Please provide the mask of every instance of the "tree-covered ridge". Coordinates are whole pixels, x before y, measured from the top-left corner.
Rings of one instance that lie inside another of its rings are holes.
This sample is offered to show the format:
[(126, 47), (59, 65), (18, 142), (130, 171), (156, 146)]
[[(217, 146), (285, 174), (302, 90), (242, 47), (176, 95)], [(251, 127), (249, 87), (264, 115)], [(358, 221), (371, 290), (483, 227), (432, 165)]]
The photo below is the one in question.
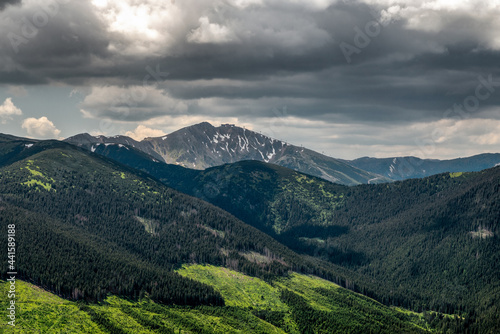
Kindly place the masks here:
[[(429, 309), (452, 313), (459, 312), (476, 319), (475, 330), (484, 330), (488, 328), (500, 328), (499, 320), (500, 288), (498, 278), (500, 274), (500, 251), (498, 218), (500, 210), (499, 192), (500, 186), (500, 168), (475, 173), (453, 174), (442, 174), (423, 179), (379, 185), (344, 187), (305, 176), (292, 183), (293, 178), (276, 174), (271, 179), (275, 186), (260, 181), (250, 173), (227, 173), (226, 170), (235, 166), (220, 168), (212, 180), (220, 179), (218, 192), (223, 195), (228, 188), (234, 193), (258, 195), (267, 202), (267, 212), (278, 213), (278, 223), (290, 228), (275, 237), (296, 251), (313, 255), (350, 268), (388, 286), (393, 291), (389, 294), (375, 292), (381, 301), (402, 305), (416, 310)], [(213, 199), (205, 197), (212, 202), (225, 208), (247, 222), (260, 228), (265, 220), (258, 216), (242, 215), (237, 204), (221, 205), (220, 194)], [(302, 195), (303, 183), (312, 185), (320, 183), (322, 189), (309, 187), (310, 195)], [(281, 199), (290, 205), (279, 205), (280, 211), (275, 211), (274, 203)], [(215, 174), (215, 170), (207, 170), (206, 174)], [(294, 189), (290, 201), (288, 191)], [(319, 209), (311, 204), (311, 198), (316, 198), (313, 202)], [(245, 199), (240, 199), (240, 203), (246, 203)], [(202, 189), (203, 181), (197, 188)]]
[[(296, 251), (312, 255), (350, 268), (388, 286), (391, 290), (390, 294), (374, 292), (380, 300), (419, 310), (430, 309), (445, 312), (460, 312), (476, 319), (476, 329), (499, 328), (500, 285), (497, 279), (500, 275), (500, 251), (498, 218), (500, 210), (500, 168), (474, 173), (446, 173), (419, 180), (411, 180), (389, 184), (348, 187), (332, 184), (309, 176), (291, 177), (288, 172), (274, 173), (275, 166), (256, 167), (252, 170), (266, 168), (270, 177), (266, 180), (243, 168), (233, 165), (204, 171), (211, 183), (199, 176), (195, 181), (202, 180), (196, 189), (203, 189), (204, 184), (210, 184), (217, 196), (204, 198), (224, 208), (246, 222), (264, 230), (265, 219), (257, 215), (245, 215), (246, 204), (261, 196), (262, 212), (270, 212), (264, 217), (275, 217), (275, 223), (288, 227), (274, 237)], [(240, 207), (234, 200), (230, 205), (222, 203), (226, 190), (235, 194), (240, 193)], [(276, 209), (275, 202), (283, 203)]]
[(193, 172), (181, 167), (155, 163), (139, 157), (131, 149), (126, 157), (116, 148), (114, 158), (133, 167), (137, 167), (175, 188), (208, 201), (226, 210), (247, 223), (264, 231), (294, 250), (350, 269), (347, 273), (358, 290), (388, 304), (402, 305), (416, 310), (427, 309), (461, 313), (476, 321), (475, 329), (500, 328), (498, 306), (500, 298), (497, 278), (500, 274), (498, 256), (498, 201), (499, 168), (473, 173), (447, 173), (425, 178), (387, 184), (350, 187), (335, 184), (277, 166), (253, 161), (247, 161)]
[[(460, 312), (477, 318), (480, 323), (490, 322), (489, 326), (495, 326), (500, 298), (496, 277), (500, 277), (498, 235), (498, 196), (499, 168), (477, 173), (447, 173), (425, 178), (387, 184), (350, 187), (333, 184), (317, 178), (272, 165), (249, 161), (208, 169), (186, 179), (169, 166), (156, 168), (152, 173), (164, 182), (221, 207), (248, 223), (268, 233), (294, 250), (344, 266), (384, 284), (391, 292), (381, 291), (379, 287), (364, 289), (367, 284), (357, 280), (360, 290), (388, 303), (393, 303), (416, 309), (431, 309), (446, 312)], [(162, 168), (169, 171), (162, 175)]]
[[(166, 303), (187, 304), (224, 304), (220, 295), (207, 286), (181, 277), (170, 270), (184, 262), (200, 262), (227, 266), (266, 279), (285, 274), (292, 269), (317, 270), (312, 262), (307, 262), (263, 233), (244, 224), (225, 212), (202, 201), (179, 193), (140, 173), (66, 144), (54, 143), (43, 143), (43, 150), (0, 169), (0, 192), (1, 200), (0, 221), (2, 226), (15, 223), (19, 234), (18, 252), (20, 277), (30, 280), (66, 297), (99, 300), (108, 292), (134, 297), (149, 293), (153, 299)], [(252, 252), (266, 256), (268, 261), (250, 261), (245, 255)], [(155, 230), (151, 234), (151, 225)]]
[[(477, 173), (453, 173), (389, 184), (351, 187), (337, 185), (280, 167), (256, 162), (242, 162), (193, 173), (149, 160), (156, 168), (150, 174), (166, 183), (216, 204), (306, 256), (300, 256), (219, 209), (163, 186), (150, 176), (62, 143), (52, 142), (22, 143), (13, 146), (19, 153), (8, 152), (9, 160), (0, 170), (0, 217), (2, 225), (12, 220), (19, 223), (25, 237), (23, 248), (33, 251), (22, 255), (26, 260), (22, 274), (49, 289), (69, 297), (99, 299), (110, 292), (135, 298), (148, 294), (161, 303), (192, 304), (220, 304), (224, 301), (219, 292), (206, 285), (177, 276), (171, 271), (186, 262), (210, 263), (234, 269), (269, 281), (292, 270), (319, 275), (379, 300), (386, 305), (400, 305), (416, 311), (429, 310), (460, 314), (463, 321), (457, 322), (454, 332), (475, 333), (494, 331), (499, 328), (498, 212), (499, 168)], [(429, 321), (439, 322), (446, 321), (428, 313)], [(118, 266), (112, 274), (101, 268)], [(142, 171), (149, 165), (142, 160)], [(54, 276), (48, 275), (51, 269), (58, 273)]]

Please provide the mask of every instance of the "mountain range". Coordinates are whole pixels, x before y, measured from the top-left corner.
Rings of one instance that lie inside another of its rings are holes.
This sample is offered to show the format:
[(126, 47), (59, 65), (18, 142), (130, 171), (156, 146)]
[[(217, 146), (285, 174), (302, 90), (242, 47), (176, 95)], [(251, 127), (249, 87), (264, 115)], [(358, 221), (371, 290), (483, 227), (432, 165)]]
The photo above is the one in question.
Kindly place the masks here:
[(422, 159), (410, 156), (406, 157), (380, 158), (373, 158), (365, 157), (345, 162), (351, 165), (364, 170), (382, 175), (392, 180), (403, 180), (413, 178), (422, 178), (428, 176), (446, 172), (473, 172), (482, 170), (500, 165), (500, 153), (485, 153), (469, 157), (446, 160), (430, 159)]
[[(499, 166), (479, 173), (444, 173), (421, 179), (414, 179), (378, 185), (363, 185), (352, 187), (336, 184), (279, 166), (257, 161), (245, 161), (201, 170), (191, 170), (178, 166), (156, 163), (139, 151), (110, 144), (102, 153), (122, 163), (148, 173), (173, 188), (209, 202), (229, 212), (246, 223), (259, 229), (300, 254), (310, 256), (350, 269), (350, 275), (359, 274), (357, 281), (370, 296), (387, 298), (391, 303), (422, 308), (431, 305), (446, 313), (454, 309), (481, 310), (482, 315), (492, 311), (485, 304), (496, 305), (500, 300), (500, 286), (493, 282), (495, 277), (500, 274), (500, 267), (491, 265), (499, 260), (498, 227), (500, 172)], [(364, 280), (365, 275), (372, 277), (390, 288), (391, 293), (381, 291)]]
[[(82, 332), (126, 333), (133, 331), (174, 333), (180, 331), (196, 333), (227, 332), (342, 333), (346, 332), (415, 333), (494, 333), (500, 331), (500, 251), (498, 217), (500, 210), (500, 166), (476, 172), (447, 172), (421, 178), (377, 184), (348, 186), (274, 163), (249, 159), (226, 163), (203, 169), (193, 169), (164, 162), (170, 149), (157, 148), (168, 138), (154, 138), (138, 142), (126, 137), (97, 137), (79, 135), (65, 142), (36, 140), (0, 135), (0, 224), (16, 224), (18, 236), (18, 278), (68, 300), (67, 307), (88, 325)], [(49, 313), (39, 302), (21, 309), (27, 331), (34, 331), (33, 323), (63, 325), (64, 321), (49, 321)], [(189, 142), (179, 134), (177, 147)], [(243, 151), (250, 153), (259, 147), (248, 145)], [(201, 148), (194, 158), (208, 154)], [(487, 155), (484, 161), (494, 161), (494, 155)], [(6, 248), (6, 238), (0, 240), (0, 246)], [(213, 330), (206, 326), (214, 321)], [(250, 324), (243, 328), (238, 323)]]
[(329, 157), (309, 149), (297, 146), (227, 123), (216, 128), (207, 122), (194, 125), (184, 128), (162, 137), (150, 138), (138, 141), (126, 136), (92, 136), (88, 134), (81, 134), (65, 139), (70, 143), (92, 151), (104, 149), (100, 146), (119, 145), (135, 148), (149, 155), (158, 161), (198, 170), (246, 160), (252, 160), (275, 164), (324, 179), (328, 181), (347, 185), (374, 184), (413, 178), (420, 178), (445, 172), (471, 172), (490, 168), (500, 164), (500, 153), (482, 154), (470, 157), (449, 160), (423, 159), (412, 157), (373, 158), (365, 157), (352, 160), (345, 160)]
[(214, 127), (210, 123), (204, 122), (181, 129), (163, 137), (153, 138), (147, 138), (139, 142), (125, 136), (118, 136), (110, 137), (81, 134), (65, 139), (70, 143), (91, 150), (96, 150), (98, 146), (103, 145), (117, 144), (136, 148), (160, 161), (193, 169), (202, 169), (245, 160), (253, 160), (271, 163), (323, 178), (328, 181), (351, 185), (386, 182), (390, 179), (360, 169), (338, 159), (332, 158), (308, 149), (270, 138), (256, 132), (225, 123), (219, 127)]

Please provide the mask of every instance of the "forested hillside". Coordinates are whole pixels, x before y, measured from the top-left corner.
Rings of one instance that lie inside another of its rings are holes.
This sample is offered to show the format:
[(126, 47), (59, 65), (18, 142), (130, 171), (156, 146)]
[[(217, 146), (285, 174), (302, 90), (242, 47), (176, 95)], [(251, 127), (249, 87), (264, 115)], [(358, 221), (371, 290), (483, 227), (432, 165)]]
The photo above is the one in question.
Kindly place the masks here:
[[(249, 161), (198, 171), (157, 163), (146, 155), (140, 157), (131, 149), (129, 155), (118, 153), (115, 158), (152, 174), (146, 174), (62, 142), (36, 142), (9, 138), (1, 145), (2, 163), (0, 170), (0, 224), (14, 223), (23, 238), (19, 240), (19, 276), (69, 299), (102, 300), (110, 293), (136, 300), (146, 296), (163, 304), (199, 305), (225, 305), (225, 298), (212, 286), (180, 276), (173, 271), (185, 263), (207, 263), (227, 267), (270, 282), (289, 274), (290, 270), (318, 275), (375, 298), (387, 305), (398, 305), (417, 311), (432, 310), (462, 316), (452, 321), (454, 332), (488, 332), (498, 329), (500, 290), (498, 227), (500, 168), (469, 174), (443, 174), (420, 180), (351, 187), (339, 185), (274, 165)], [(155, 179), (217, 205), (267, 234), (245, 224), (224, 211), (162, 185)], [(436, 318), (427, 312), (428, 320), (450, 329), (449, 318)], [(295, 305), (304, 305), (293, 295), (284, 292), (283, 298)], [(277, 241), (302, 254), (298, 255)]]
[[(19, 237), (18, 252), (20, 277), (31, 281), (69, 298), (99, 300), (109, 292), (135, 297), (149, 293), (153, 299), (166, 303), (223, 305), (223, 300), (211, 288), (181, 277), (170, 271), (185, 262), (203, 262), (227, 266), (266, 279), (285, 274), (290, 269), (304, 267), (314, 271), (319, 267), (309, 266), (298, 256), (266, 235), (244, 224), (225, 212), (208, 204), (168, 188), (143, 174), (121, 167), (95, 155), (91, 155), (68, 144), (56, 142), (41, 142), (25, 148), (35, 153), (24, 159), (29, 153), (23, 151), (18, 155), (21, 159), (0, 169), (0, 221), (2, 225), (15, 224)], [(244, 257), (250, 252), (263, 255), (268, 260), (258, 263)]]
[[(500, 167), (476, 173), (447, 173), (425, 178), (387, 184), (350, 187), (335, 184), (274, 165), (251, 161), (215, 167), (199, 172), (131, 157), (124, 158), (117, 155), (117, 159), (146, 171), (173, 187), (208, 201), (230, 212), (247, 223), (264, 231), (296, 251), (340, 265), (366, 277), (371, 277), (377, 282), (385, 282), (378, 288), (361, 290), (386, 302), (421, 310), (428, 309), (466, 314), (476, 321), (475, 329), (499, 328), (500, 278), (500, 249), (498, 235)], [(390, 294), (381, 290), (388, 285)]]
[[(344, 286), (356, 287), (353, 280), (361, 276), (344, 269), (296, 254), (267, 235), (243, 223), (224, 211), (200, 200), (180, 193), (167, 187), (149, 176), (68, 144), (54, 141), (37, 142), (14, 138), (6, 140), (7, 145), (1, 145), (2, 163), (0, 170), (0, 226), (15, 224), (17, 239), (16, 266), (18, 277), (67, 299), (84, 303), (77, 305), (62, 301), (46, 306), (44, 298), (52, 301), (58, 299), (45, 293), (39, 300), (26, 300), (22, 293), (32, 293), (20, 282), (19, 298), (32, 303), (28, 313), (23, 302), (19, 312), (20, 331), (40, 329), (54, 321), (48, 328), (57, 328), (73, 321), (78, 321), (77, 332), (88, 333), (100, 332), (127, 333), (131, 330), (157, 331), (169, 333), (181, 328), (189, 332), (210, 332), (205, 323), (214, 317), (221, 319), (211, 325), (219, 332), (223, 330), (266, 333), (281, 332), (311, 326), (330, 332), (336, 325), (354, 326), (355, 332), (376, 331), (389, 332), (393, 325), (417, 333), (430, 330), (426, 319), (387, 308), (349, 292), (315, 298), (323, 295), (319, 291), (303, 300), (290, 285), (283, 286), (284, 291), (269, 293), (272, 282), (286, 282), (292, 271), (317, 274), (335, 281)], [(277, 299), (287, 310), (257, 309), (246, 305), (244, 310), (237, 307), (224, 308), (228, 299), (212, 280), (184, 272), (180, 276), (177, 271), (185, 263), (210, 263), (246, 273), (245, 280), (258, 281), (265, 287), (257, 299)], [(332, 322), (323, 309), (317, 310), (328, 298), (343, 303), (343, 309), (330, 309), (347, 315), (355, 297), (358, 302), (360, 322)], [(235, 324), (250, 321), (251, 331)], [(184, 309), (166, 308), (160, 305), (183, 305)], [(113, 299), (112, 295), (130, 299), (132, 303)], [(133, 304), (148, 299), (150, 304)], [(6, 246), (3, 238), (0, 245)], [(69, 320), (76, 315), (78, 320)]]
[(383, 297), (386, 302), (398, 304), (418, 310), (431, 309), (447, 312), (463, 312), (477, 318), (479, 328), (499, 328), (500, 272), (499, 214), (500, 210), (500, 168), (469, 174), (443, 174), (423, 179), (381, 185), (346, 187), (328, 183), (316, 178), (252, 162), (247, 162), (205, 171), (196, 178), (192, 193), (226, 209), (245, 221), (269, 233), (296, 251), (312, 255), (346, 267), (385, 283), (391, 287), (391, 294)]

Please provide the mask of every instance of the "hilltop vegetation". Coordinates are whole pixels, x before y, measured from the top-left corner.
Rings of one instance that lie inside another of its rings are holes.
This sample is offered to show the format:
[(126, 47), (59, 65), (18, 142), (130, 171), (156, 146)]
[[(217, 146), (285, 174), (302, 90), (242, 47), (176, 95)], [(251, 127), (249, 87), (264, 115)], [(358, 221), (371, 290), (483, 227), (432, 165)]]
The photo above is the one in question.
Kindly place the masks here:
[[(172, 271), (184, 263), (207, 263), (224, 266), (268, 281), (287, 274), (290, 270), (319, 275), (345, 286), (352, 286), (353, 275), (342, 268), (298, 255), (269, 236), (245, 224), (223, 210), (169, 188), (145, 174), (70, 145), (54, 141), (40, 142), (27, 145), (23, 141), (12, 144), (18, 148), (17, 155), (10, 154), (9, 163), (0, 168), (0, 225), (15, 224), (17, 233), (23, 237), (18, 240), (18, 257), (24, 259), (17, 264), (20, 277), (67, 298), (94, 301), (102, 300), (109, 293), (136, 299), (148, 294), (152, 300), (166, 304), (193, 305), (224, 305), (219, 293), (209, 286), (180, 276)], [(0, 239), (0, 247), (6, 240)]]
[[(88, 333), (105, 334), (107, 332), (100, 329), (98, 325), (94, 323), (88, 314), (80, 310), (77, 304), (61, 298), (34, 285), (17, 279), (16, 284), (16, 327), (9, 326), (2, 318), (1, 327), (1, 333), (17, 333), (21, 334), (30, 333)], [(0, 280), (0, 291), (2, 296), (6, 296), (10, 283)], [(3, 311), (7, 308), (9, 300), (6, 298), (0, 298), (0, 306)]]
[(411, 333), (422, 333), (432, 331), (421, 315), (387, 307), (373, 300), (342, 288), (328, 281), (316, 277), (293, 273), (289, 277), (277, 279), (271, 284), (238, 273), (228, 269), (209, 266), (192, 265), (181, 268), (178, 272), (186, 276), (211, 285), (220, 292), (228, 306), (235, 306), (248, 309), (261, 318), (267, 320), (289, 333), (368, 333), (372, 332), (385, 333), (392, 333), (396, 331)]

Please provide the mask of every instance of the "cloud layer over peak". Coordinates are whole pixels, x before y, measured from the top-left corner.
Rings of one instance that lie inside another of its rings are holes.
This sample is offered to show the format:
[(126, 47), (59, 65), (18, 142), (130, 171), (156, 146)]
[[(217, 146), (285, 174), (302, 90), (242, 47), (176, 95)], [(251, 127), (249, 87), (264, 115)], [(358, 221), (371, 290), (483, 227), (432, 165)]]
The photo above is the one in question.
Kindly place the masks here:
[[(138, 0), (25, 0), (13, 6), (0, 1), (0, 83), (6, 86), (66, 85), (77, 87), (84, 94), (77, 108), (86, 119), (105, 119), (125, 125), (127, 132), (137, 128), (137, 122), (154, 122), (159, 119), (235, 119), (244, 124), (262, 124), (275, 118), (273, 110), (286, 105), (289, 117), (335, 128), (340, 125), (362, 126), (369, 132), (384, 123), (387, 127), (409, 127), (418, 123), (437, 124), (466, 119), (460, 110), (467, 103), (478, 104), (466, 112), (466, 118), (474, 120), (499, 120), (500, 87), (495, 84), (500, 81), (500, 2), (472, 0), (360, 0), (352, 1), (330, 0), (186, 0), (182, 1)], [(476, 91), (479, 84), (491, 77), (488, 99), (477, 99)], [(493, 142), (489, 139), (471, 139), (468, 143)], [(332, 145), (339, 141), (331, 135), (326, 137)]]

